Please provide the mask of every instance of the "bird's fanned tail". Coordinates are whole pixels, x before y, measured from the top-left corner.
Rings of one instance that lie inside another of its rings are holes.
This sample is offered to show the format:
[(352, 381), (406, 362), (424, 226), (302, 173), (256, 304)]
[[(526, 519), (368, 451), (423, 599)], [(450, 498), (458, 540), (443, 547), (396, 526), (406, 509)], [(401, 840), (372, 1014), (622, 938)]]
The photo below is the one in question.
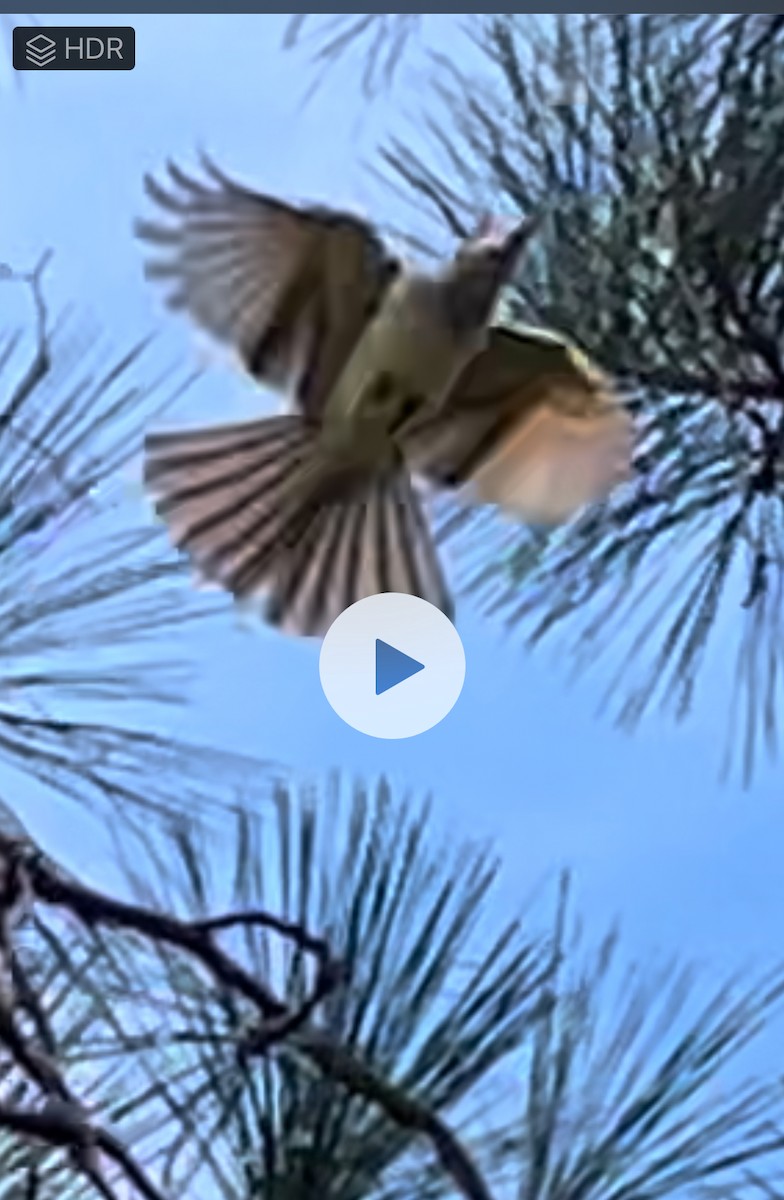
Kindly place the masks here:
[(431, 535), (407, 473), (401, 471), (392, 477), (368, 479), (364, 487), (348, 497), (319, 506), (311, 515), (309, 524), (296, 548), (280, 556), (266, 614), (268, 619), (290, 633), (321, 637), (342, 611), (358, 600), (382, 592), (399, 592), (420, 596), (451, 616), (454, 609)]
[(265, 617), (294, 635), (322, 636), (344, 609), (359, 599), (384, 591), (419, 595), (451, 615), (451, 600), (419, 499), (405, 470), (348, 479), (344, 488), (331, 479), (328, 496), (320, 485), (325, 477), (320, 431), (297, 414), (191, 432), (160, 433), (147, 437), (144, 479), (156, 500), (157, 512), (168, 525), (173, 543), (188, 555), (199, 573), (243, 601), (265, 600)]

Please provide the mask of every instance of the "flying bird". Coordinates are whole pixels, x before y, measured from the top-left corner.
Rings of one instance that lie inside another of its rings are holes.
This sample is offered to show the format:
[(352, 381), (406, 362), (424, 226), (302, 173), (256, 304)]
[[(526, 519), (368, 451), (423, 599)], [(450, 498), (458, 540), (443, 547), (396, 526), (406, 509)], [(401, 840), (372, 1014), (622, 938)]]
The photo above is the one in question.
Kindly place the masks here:
[(469, 503), (496, 505), (526, 522), (558, 524), (626, 478), (631, 455), (630, 419), (606, 377), (564, 338), (538, 329), (508, 329), (491, 325), (502, 289), (512, 278), (535, 224), (527, 219), (507, 228), (488, 220), (435, 273), (408, 266), (396, 257), (369, 223), (351, 214), (316, 206), (297, 206), (241, 186), (205, 159), (202, 176), (192, 177), (170, 162), (165, 184), (147, 175), (144, 188), (161, 216), (136, 222), (136, 234), (151, 247), (144, 274), (166, 285), (169, 308), (182, 311), (235, 354), (258, 383), (285, 393), (289, 406), (281, 415), (199, 429), (152, 433), (146, 438), (144, 478), (174, 544), (188, 555), (201, 578), (225, 588), (240, 602), (264, 600), (266, 619), (299, 636), (322, 636), (336, 617), (355, 600), (384, 591), (419, 595), (451, 616), (452, 602), (422, 505), (419, 482), (452, 492)]

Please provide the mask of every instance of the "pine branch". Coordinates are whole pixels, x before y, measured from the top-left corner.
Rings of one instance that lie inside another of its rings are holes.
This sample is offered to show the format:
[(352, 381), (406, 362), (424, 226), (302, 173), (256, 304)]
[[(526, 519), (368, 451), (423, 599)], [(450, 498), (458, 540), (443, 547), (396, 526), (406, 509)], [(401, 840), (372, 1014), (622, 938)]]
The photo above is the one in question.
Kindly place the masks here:
[[(185, 570), (152, 520), (126, 525), (123, 511), (133, 516), (134, 497), (119, 475), (140, 448), (149, 422), (195, 381), (157, 364), (153, 345), (145, 342), (107, 359), (94, 330), (80, 329), (67, 319), (52, 319), (43, 287), (49, 252), (28, 272), (1, 267), (0, 286), (29, 302), (30, 321), (0, 341), (0, 756), (9, 769), (34, 778), (58, 796), (134, 820), (144, 813), (170, 814), (196, 804), (216, 806), (252, 775), (265, 793), (269, 767), (131, 727), (122, 719), (123, 707), (143, 701), (156, 706), (182, 703), (188, 670), (182, 640), (194, 620), (204, 620), (213, 607), (189, 592)], [(165, 636), (168, 653), (151, 661), (149, 645)]]
[[(495, 15), (476, 25), (476, 40), (488, 66), (486, 77), (466, 77), (455, 64), (440, 63), (435, 92), (442, 105), (431, 155), (417, 157), (398, 141), (382, 152), (390, 173), (436, 217), (481, 207), (486, 193), (546, 216), (509, 306), (512, 318), (567, 332), (618, 379), (638, 423), (634, 480), (606, 503), (580, 515), (565, 531), (511, 530), (485, 515), (444, 515), (444, 534), (461, 534), (466, 586), (533, 643), (557, 630), (569, 661), (593, 671), (603, 652), (624, 663), (607, 693), (619, 720), (634, 725), (657, 702), (681, 719), (692, 711), (704, 668), (715, 649), (731, 671), (726, 690), (733, 695), (727, 766), (739, 749), (744, 780), (749, 783), (759, 750), (773, 751), (784, 664), (775, 605), (784, 569), (784, 362), (780, 334), (784, 317), (784, 24), (778, 16), (657, 16), (624, 14), (599, 24), (593, 17), (568, 16), (547, 29), (525, 17)], [(735, 641), (735, 662), (727, 651), (728, 628)]]
[[(0, 834), (0, 859), (13, 883), (2, 896), (2, 917), (15, 911), (20, 892), (32, 903), (62, 908), (90, 930), (106, 927), (132, 932), (160, 946), (176, 948), (197, 961), (216, 987), (247, 1000), (258, 1015), (251, 1034), (237, 1047), (240, 1056), (267, 1055), (275, 1044), (287, 1039), (316, 1064), (326, 1076), (381, 1107), (391, 1120), (430, 1139), (445, 1170), (467, 1200), (491, 1200), (490, 1193), (463, 1147), (442, 1120), (379, 1076), (333, 1040), (306, 1027), (317, 1006), (345, 979), (342, 967), (331, 958), (325, 940), (311, 936), (303, 927), (262, 911), (238, 912), (189, 921), (114, 898), (66, 876), (27, 841)], [(0, 1040), (24, 1075), (55, 1103), (39, 1112), (0, 1105), (0, 1127), (56, 1145), (68, 1145), (74, 1152), (76, 1169), (84, 1172), (99, 1192), (109, 1200), (116, 1195), (102, 1176), (97, 1151), (116, 1163), (144, 1200), (162, 1200), (163, 1195), (116, 1139), (81, 1116), (82, 1107), (72, 1093), (55, 1059), (32, 1047), (23, 1036), (14, 1016), (13, 990), (0, 1005)], [(318, 959), (319, 969), (313, 991), (294, 1012), (220, 944), (215, 935), (239, 927), (272, 929)], [(10, 958), (12, 931), (4, 919), (4, 957)]]

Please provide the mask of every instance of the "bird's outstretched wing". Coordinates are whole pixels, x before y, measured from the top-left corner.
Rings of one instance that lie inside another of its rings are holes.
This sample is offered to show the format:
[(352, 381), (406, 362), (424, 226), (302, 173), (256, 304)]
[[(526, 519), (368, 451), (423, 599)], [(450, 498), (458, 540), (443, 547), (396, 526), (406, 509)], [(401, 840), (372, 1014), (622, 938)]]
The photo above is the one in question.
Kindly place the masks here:
[(148, 175), (145, 179), (145, 191), (163, 212), (163, 219), (137, 221), (134, 232), (154, 250), (145, 268), (146, 277), (168, 284), (167, 304), (174, 310), (186, 310), (199, 325), (238, 353), (246, 368), (262, 383), (284, 390), (307, 415), (318, 416), (330, 387), (399, 266), (373, 228), (359, 217), (326, 208), (300, 208), (240, 186), (203, 158), (204, 179), (195, 179), (170, 162), (165, 185)]
[(632, 450), (631, 420), (606, 377), (565, 339), (542, 330), (493, 328), (489, 345), (464, 370), (439, 413), (425, 413), (407, 428), (404, 452), (411, 468), (436, 485), (446, 488), (462, 488), (467, 502), (494, 504), (527, 522), (550, 525), (564, 521), (585, 504), (598, 500), (629, 475)]

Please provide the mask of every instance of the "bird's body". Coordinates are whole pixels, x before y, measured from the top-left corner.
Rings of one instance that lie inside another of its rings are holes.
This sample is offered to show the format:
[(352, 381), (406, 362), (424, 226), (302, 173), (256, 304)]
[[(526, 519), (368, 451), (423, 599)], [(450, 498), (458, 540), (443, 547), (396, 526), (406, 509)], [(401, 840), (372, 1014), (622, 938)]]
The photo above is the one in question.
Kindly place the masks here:
[(286, 392), (293, 413), (198, 431), (151, 435), (147, 444), (146, 478), (176, 544), (186, 550), (202, 575), (243, 599), (265, 596), (268, 618), (299, 634), (321, 634), (346, 606), (367, 595), (390, 590), (416, 594), (451, 612), (451, 601), (412, 475), (440, 487), (474, 489), (474, 501), (498, 503), (527, 516), (561, 519), (619, 479), (628, 460), (628, 421), (603, 376), (559, 338), (535, 331), (519, 336), (489, 326), (496, 301), (529, 233), (525, 224), (502, 236), (479, 236), (434, 274), (411, 270), (391, 258), (372, 230), (358, 219), (320, 209), (297, 209), (239, 187), (208, 164), (212, 187), (169, 167), (177, 191), (170, 192), (148, 179), (150, 195), (178, 219), (174, 227), (142, 222), (138, 232), (170, 255), (150, 265), (147, 273), (173, 282), (172, 307), (186, 307), (212, 334), (233, 345), (256, 378)]
[(482, 327), (463, 337), (443, 316), (445, 280), (406, 271), (392, 283), (380, 309), (367, 326), (331, 390), (323, 413), (323, 438), (338, 451), (346, 447), (354, 461), (367, 461), (375, 470), (382, 462), (395, 467), (403, 460), (396, 439), (420, 411), (438, 411), (463, 368), (487, 344), (486, 328)]

